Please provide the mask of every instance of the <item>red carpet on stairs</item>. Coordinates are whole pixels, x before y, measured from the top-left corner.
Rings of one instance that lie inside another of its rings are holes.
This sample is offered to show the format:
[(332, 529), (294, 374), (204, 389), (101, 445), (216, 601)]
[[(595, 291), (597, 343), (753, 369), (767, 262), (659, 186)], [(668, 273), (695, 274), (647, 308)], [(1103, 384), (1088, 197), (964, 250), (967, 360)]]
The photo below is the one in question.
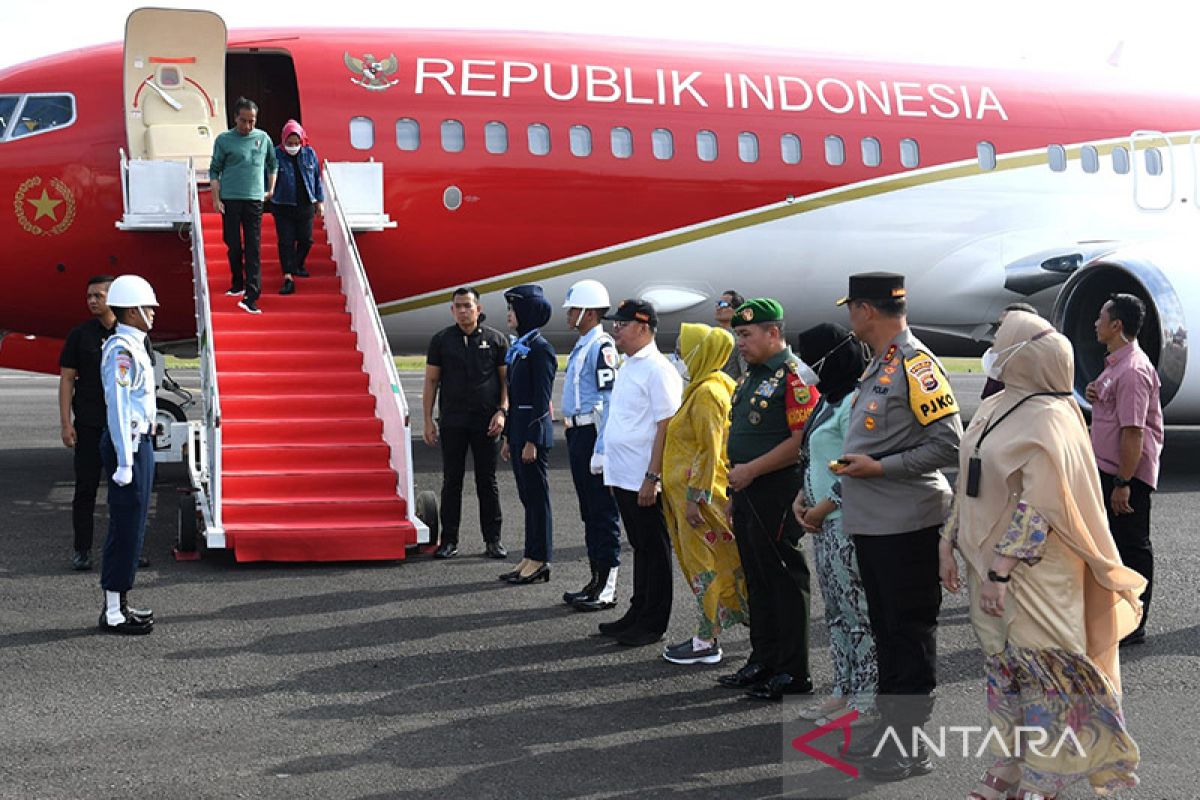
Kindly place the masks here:
[(368, 386), (328, 242), (319, 219), (314, 227), (314, 246), (305, 264), (312, 277), (296, 279), (296, 293), (284, 296), (277, 294), (282, 282), (273, 219), (264, 213), (262, 232), (263, 292), (258, 304), (263, 313), (255, 316), (237, 307), (238, 298), (224, 295), (232, 282), (218, 214), (205, 213), (202, 221), (213, 325), (213, 338), (221, 403), (223, 520), (228, 544), (238, 561), (331, 561), (404, 559), (406, 546), (416, 544), (416, 531), (407, 519), (405, 503), (396, 493), (398, 477), (389, 465), (389, 452)]

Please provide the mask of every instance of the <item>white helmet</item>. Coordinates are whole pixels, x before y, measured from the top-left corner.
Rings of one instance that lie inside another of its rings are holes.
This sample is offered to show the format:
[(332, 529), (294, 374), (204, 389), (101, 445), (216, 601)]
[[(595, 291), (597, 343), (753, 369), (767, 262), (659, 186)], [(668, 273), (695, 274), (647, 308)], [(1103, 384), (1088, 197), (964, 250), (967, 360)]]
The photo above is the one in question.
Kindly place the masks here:
[(577, 282), (570, 287), (567, 293), (563, 308), (600, 309), (611, 307), (607, 290), (600, 282), (590, 279), (586, 279)]
[(111, 307), (124, 308), (135, 308), (159, 305), (154, 291), (150, 283), (140, 276), (130, 274), (117, 277), (109, 286), (106, 303)]

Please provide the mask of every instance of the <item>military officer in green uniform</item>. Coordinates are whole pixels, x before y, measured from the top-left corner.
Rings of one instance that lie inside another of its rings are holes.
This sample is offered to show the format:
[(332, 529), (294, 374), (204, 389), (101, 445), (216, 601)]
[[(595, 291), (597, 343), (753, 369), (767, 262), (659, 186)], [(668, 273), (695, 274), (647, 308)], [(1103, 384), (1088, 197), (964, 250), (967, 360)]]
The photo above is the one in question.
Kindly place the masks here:
[(752, 299), (738, 308), (732, 321), (739, 352), (748, 365), (733, 394), (728, 448), (730, 500), (729, 511), (745, 576), (749, 601), (752, 651), (747, 664), (735, 673), (719, 678), (723, 685), (747, 689), (749, 697), (778, 701), (786, 694), (807, 694), (812, 689), (808, 663), (808, 630), (810, 574), (799, 540), (803, 532), (790, 510), (791, 500), (802, 485), (798, 459), (804, 426), (818, 399), (818, 391), (801, 378), (802, 363), (784, 343), (783, 308), (774, 299)]
[[(923, 725), (931, 716), (936, 678), (936, 631), (941, 595), (938, 579), (938, 533), (949, 506), (952, 490), (940, 470), (956, 463), (962, 426), (957, 403), (941, 364), (907, 327), (907, 295), (902, 274), (875, 272), (849, 276), (849, 295), (837, 303), (847, 306), (852, 330), (875, 353), (863, 374), (853, 402), (840, 473), (845, 531), (853, 535), (878, 651), (880, 727), (872, 735), (858, 737), (845, 756), (869, 760), (864, 771), (875, 780), (899, 780), (929, 772), (932, 766), (923, 748), (909, 748), (913, 727)], [(901, 752), (877, 743), (890, 725), (909, 751)]]

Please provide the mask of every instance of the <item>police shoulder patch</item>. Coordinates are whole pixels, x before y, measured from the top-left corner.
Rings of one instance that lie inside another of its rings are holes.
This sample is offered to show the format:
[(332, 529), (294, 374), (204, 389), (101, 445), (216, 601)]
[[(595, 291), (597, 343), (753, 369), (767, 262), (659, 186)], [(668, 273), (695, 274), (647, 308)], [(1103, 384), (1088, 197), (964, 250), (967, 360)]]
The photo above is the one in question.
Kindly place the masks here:
[(127, 349), (123, 347), (117, 347), (113, 353), (116, 379), (117, 384), (124, 387), (129, 387), (132, 381), (131, 374), (134, 368), (134, 360), (131, 352)]
[(951, 387), (940, 366), (929, 354), (917, 351), (914, 355), (905, 358), (904, 366), (908, 383), (908, 394), (910, 407), (918, 422), (924, 426), (953, 414), (958, 413), (959, 409)]

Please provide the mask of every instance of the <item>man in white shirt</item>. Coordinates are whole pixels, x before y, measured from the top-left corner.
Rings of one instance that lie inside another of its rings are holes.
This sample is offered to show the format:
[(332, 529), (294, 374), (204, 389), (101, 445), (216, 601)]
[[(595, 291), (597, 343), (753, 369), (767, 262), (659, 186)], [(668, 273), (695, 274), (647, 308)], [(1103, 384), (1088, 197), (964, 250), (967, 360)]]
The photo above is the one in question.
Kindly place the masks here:
[(661, 470), (668, 422), (681, 405), (682, 381), (678, 372), (657, 348), (654, 339), (658, 319), (654, 307), (648, 302), (631, 299), (622, 301), (615, 313), (604, 318), (613, 321), (612, 331), (616, 347), (627, 359), (617, 375), (604, 429), (604, 483), (611, 488), (634, 553), (634, 584), (630, 607), (621, 619), (599, 625), (600, 632), (627, 646), (642, 646), (661, 641), (669, 623), (672, 597), (671, 548), (661, 501)]

